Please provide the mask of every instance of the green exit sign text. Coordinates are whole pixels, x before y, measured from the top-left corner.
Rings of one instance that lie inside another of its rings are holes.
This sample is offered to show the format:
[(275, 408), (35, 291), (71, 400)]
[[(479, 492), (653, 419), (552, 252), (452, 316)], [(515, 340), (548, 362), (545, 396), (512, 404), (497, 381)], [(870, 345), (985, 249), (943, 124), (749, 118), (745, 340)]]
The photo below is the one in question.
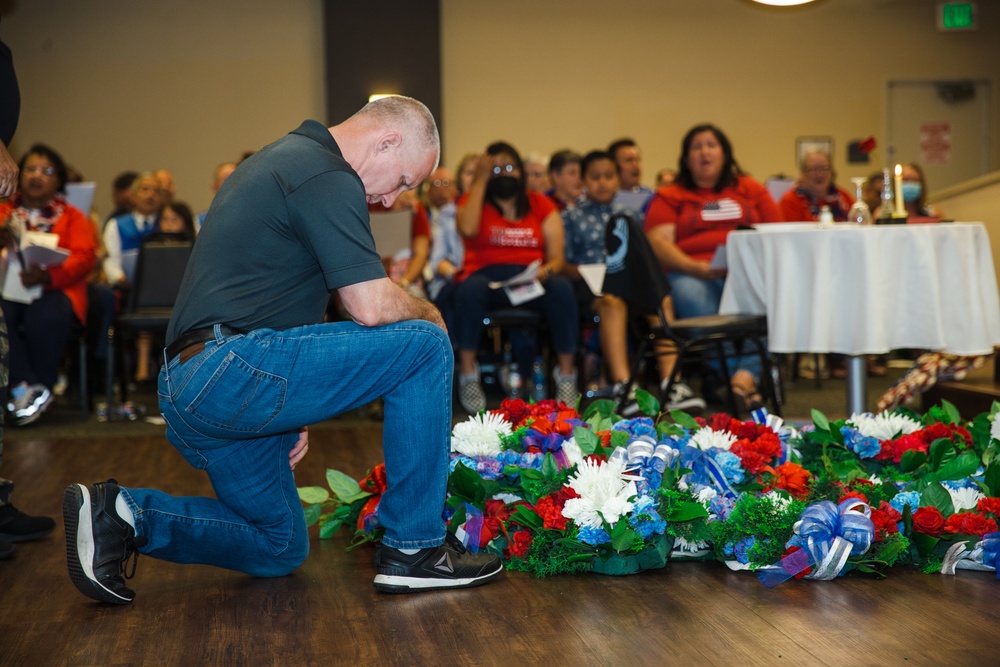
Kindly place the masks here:
[(960, 30), (977, 30), (977, 10), (975, 2), (940, 2), (937, 6), (937, 19), (938, 29), (947, 31)]

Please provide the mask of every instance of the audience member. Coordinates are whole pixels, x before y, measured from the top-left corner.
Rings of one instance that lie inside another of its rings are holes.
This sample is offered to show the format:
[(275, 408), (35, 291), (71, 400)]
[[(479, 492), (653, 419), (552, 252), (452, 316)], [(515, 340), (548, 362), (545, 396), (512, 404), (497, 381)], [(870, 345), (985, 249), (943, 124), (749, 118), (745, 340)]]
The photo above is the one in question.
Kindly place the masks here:
[(549, 159), (544, 155), (537, 152), (529, 152), (524, 157), (524, 164), (526, 175), (526, 186), (527, 190), (537, 192), (547, 192), (552, 186), (549, 176)]
[[(19, 167), (10, 156), (7, 149), (15, 133), (20, 113), (20, 100), (19, 89), (10, 49), (0, 40), (0, 199), (5, 199), (14, 194), (19, 182)], [(38, 539), (50, 533), (56, 524), (50, 517), (32, 517), (18, 510), (11, 502), (14, 484), (11, 480), (0, 478), (0, 560), (14, 556), (14, 543)], [(6, 353), (8, 346), (8, 334), (2, 311), (0, 311), (0, 353), (0, 388), (0, 405), (5, 405), (9, 377)], [(0, 418), (0, 465), (2, 465), (3, 443), (3, 420)]]
[(175, 195), (175, 188), (174, 179), (172, 173), (165, 169), (159, 169), (154, 172), (160, 191), (160, 195), (162, 203), (168, 203), (172, 201)]
[[(60, 155), (48, 146), (35, 143), (20, 160), (20, 190), (0, 207), (0, 220), (7, 221), (0, 234), (0, 244), (7, 247), (9, 259), (5, 287), (18, 280), (23, 288), (16, 297), (4, 290), (4, 298), (0, 302), (8, 328), (11, 399), (7, 406), (18, 426), (37, 420), (50, 404), (59, 369), (75, 318), (81, 324), (85, 322), (87, 309), (87, 275), (95, 267), (98, 242), (94, 226), (83, 212), (68, 204), (65, 199), (66, 167)], [(34, 264), (22, 266), (23, 249), (30, 245), (46, 245), (41, 236), (29, 241), (29, 234), (47, 234), (57, 247), (69, 252), (61, 264), (44, 267)]]
[(656, 185), (657, 189), (670, 186), (675, 183), (677, 171), (672, 168), (665, 168), (657, 172), (656, 181)]
[(559, 211), (575, 206), (583, 191), (580, 165), (582, 157), (577, 153), (568, 149), (555, 152), (551, 157), (548, 164), (548, 177), (552, 187), (546, 193), (555, 204)]
[(104, 265), (105, 278), (108, 284), (113, 286), (130, 284), (134, 277), (135, 262), (141, 239), (155, 231), (162, 203), (160, 187), (155, 175), (147, 172), (139, 175), (133, 183), (132, 192), (132, 203), (133, 209), (130, 213), (111, 219), (105, 224), (103, 238), (106, 254)]
[[(734, 157), (730, 142), (721, 130), (709, 123), (693, 127), (683, 138), (676, 183), (657, 192), (651, 200), (645, 221), (645, 230), (660, 263), (669, 273), (676, 315), (685, 318), (717, 313), (725, 280), (725, 270), (711, 267), (710, 262), (719, 245), (725, 244), (728, 233), (740, 226), (783, 220), (780, 211), (764, 186), (743, 173)], [(729, 380), (733, 389), (749, 406), (762, 402), (756, 383), (762, 370), (756, 357), (746, 357), (738, 361), (737, 370)], [(705, 381), (710, 385), (724, 381), (709, 374)]]
[(428, 179), (428, 199), (430, 210), (431, 249), (429, 262), (432, 272), (432, 278), (427, 287), (428, 296), (438, 307), (446, 324), (450, 324), (447, 305), (450, 300), (450, 291), (445, 288), (453, 283), (453, 278), (461, 267), (464, 254), (464, 246), (457, 230), (455, 218), (456, 210), (455, 200), (458, 195), (458, 188), (453, 174), (445, 167), (438, 167)]
[(116, 176), (112, 183), (112, 196), (113, 210), (105, 219), (105, 221), (127, 214), (132, 211), (132, 187), (139, 173), (133, 171), (125, 171)]
[(148, 238), (170, 237), (188, 240), (194, 240), (196, 233), (194, 219), (190, 208), (185, 202), (175, 201), (164, 206), (161, 210), (156, 232)]
[[(586, 195), (576, 207), (563, 210), (562, 215), (566, 238), (566, 262), (562, 273), (573, 281), (581, 309), (592, 308), (599, 317), (599, 332), (600, 344), (616, 396), (631, 394), (622, 412), (626, 416), (631, 416), (638, 411), (632, 387), (625, 386), (630, 375), (627, 334), (628, 326), (628, 305), (619, 296), (609, 295), (596, 296), (583, 279), (578, 267), (582, 264), (603, 264), (605, 260), (605, 235), (608, 222), (614, 214), (624, 213), (637, 220), (642, 220), (637, 213), (613, 201), (619, 189), (619, 181), (616, 164), (609, 153), (602, 151), (592, 151), (582, 158), (581, 165)], [(666, 409), (702, 409), (706, 406), (703, 400), (694, 396), (693, 391), (683, 383), (675, 383)], [(657, 358), (661, 392), (665, 390), (675, 366), (676, 356), (665, 354)], [(663, 306), (665, 314), (673, 314), (670, 296), (665, 296)]]
[(578, 398), (575, 356), (579, 324), (576, 302), (570, 281), (558, 275), (564, 263), (564, 231), (560, 216), (549, 198), (542, 194), (527, 191), (522, 161), (515, 147), (502, 141), (490, 145), (477, 164), (476, 175), (470, 190), (458, 201), (457, 226), (465, 241), (466, 250), (463, 269), (456, 279), (453, 336), (458, 350), (460, 403), (467, 412), (475, 414), (487, 406), (476, 360), (484, 316), (489, 309), (512, 306), (505, 289), (491, 289), (490, 282), (507, 280), (521, 273), (533, 262), (540, 262), (537, 279), (544, 288), (544, 294), (535, 296), (519, 306), (540, 312), (546, 319), (558, 357), (558, 367), (554, 369), (557, 399), (572, 406)]
[[(218, 190), (225, 181), (233, 172), (238, 165), (234, 162), (224, 162), (216, 167), (213, 171), (213, 181), (211, 189), (213, 198)], [(202, 225), (207, 214), (207, 210), (198, 214), (195, 225), (196, 231), (200, 231)]]
[(878, 171), (871, 174), (863, 185), (862, 192), (862, 200), (868, 205), (873, 221), (877, 218), (882, 202), (882, 196), (884, 181), (884, 175), (882, 171)]
[(783, 219), (787, 221), (818, 221), (823, 207), (828, 207), (834, 221), (845, 222), (854, 200), (852, 196), (834, 183), (835, 173), (832, 168), (830, 156), (826, 151), (806, 151), (800, 163), (800, 176), (795, 185), (784, 194), (779, 203)]
[(616, 200), (634, 210), (644, 212), (653, 193), (651, 189), (642, 185), (641, 152), (635, 141), (630, 138), (622, 138), (610, 143), (607, 152), (612, 155), (617, 165), (621, 181), (620, 194), (616, 196)]
[(412, 189), (400, 194), (390, 207), (386, 208), (382, 203), (368, 204), (369, 212), (410, 210), (411, 214), (411, 224), (410, 247), (387, 257), (383, 257), (389, 277), (414, 297), (427, 299), (427, 295), (424, 289), (423, 272), (427, 264), (430, 252), (430, 230), (427, 212)]
[(907, 216), (911, 219), (917, 219), (921, 221), (934, 222), (941, 220), (944, 216), (940, 209), (927, 202), (927, 182), (922, 168), (916, 163), (909, 163), (902, 166), (902, 193)]
[(458, 194), (462, 195), (468, 192), (471, 188), (472, 184), (475, 179), (477, 166), (481, 155), (477, 153), (468, 153), (460, 160), (457, 172), (457, 179)]

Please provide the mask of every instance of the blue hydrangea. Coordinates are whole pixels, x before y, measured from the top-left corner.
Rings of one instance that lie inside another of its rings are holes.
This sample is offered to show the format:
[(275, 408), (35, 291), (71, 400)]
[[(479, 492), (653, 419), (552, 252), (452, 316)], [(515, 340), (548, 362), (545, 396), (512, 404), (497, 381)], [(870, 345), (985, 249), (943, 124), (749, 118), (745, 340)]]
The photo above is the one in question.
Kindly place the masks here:
[(863, 436), (858, 430), (847, 426), (842, 426), (840, 430), (844, 438), (844, 442), (846, 447), (863, 459), (873, 458), (879, 453), (881, 446), (879, 442), (876, 438)]
[(728, 558), (732, 558), (734, 555), (734, 547), (733, 543), (729, 542), (723, 546), (723, 554)]
[(905, 505), (909, 505), (911, 512), (915, 511), (920, 505), (920, 493), (915, 491), (899, 492), (894, 498), (892, 498), (889, 502), (892, 507), (902, 514)]
[(718, 495), (709, 502), (709, 512), (720, 520), (726, 522), (735, 505), (735, 499), (722, 495)]
[(727, 481), (732, 484), (737, 484), (743, 481), (744, 477), (744, 470), (740, 458), (731, 452), (723, 450), (713, 454), (713, 458), (723, 473)]
[(449, 473), (454, 472), (459, 463), (472, 470), (476, 470), (476, 461), (468, 456), (457, 454), (458, 455), (453, 455), (449, 465)]
[(657, 441), (658, 435), (650, 417), (640, 417), (632, 419), (619, 421), (612, 426), (612, 431), (623, 431), (630, 435), (629, 441), (641, 436), (649, 436), (654, 443)]
[(755, 543), (755, 536), (750, 536), (736, 543), (733, 548), (733, 552), (736, 560), (742, 564), (746, 564), (750, 561), (747, 553), (753, 546)]
[(594, 546), (610, 542), (610, 537), (606, 531), (601, 528), (597, 528), (585, 526), (578, 529), (578, 539), (583, 543)]
[(503, 463), (496, 459), (492, 458), (486, 458), (479, 461), (476, 465), (476, 471), (485, 479), (493, 480), (498, 479), (503, 476)]
[(942, 480), (940, 483), (948, 489), (957, 491), (964, 488), (971, 488), (978, 489), (979, 487), (975, 482), (973, 478), (964, 478), (960, 480)]

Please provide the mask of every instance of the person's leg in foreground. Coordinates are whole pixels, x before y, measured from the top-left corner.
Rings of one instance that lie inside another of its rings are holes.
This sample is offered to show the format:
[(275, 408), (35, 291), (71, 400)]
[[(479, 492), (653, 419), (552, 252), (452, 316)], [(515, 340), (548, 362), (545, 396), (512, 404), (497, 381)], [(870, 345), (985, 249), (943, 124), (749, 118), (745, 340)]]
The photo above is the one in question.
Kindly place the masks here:
[(259, 576), (282, 576), (295, 570), (308, 554), (309, 538), (290, 463), (302, 455), (302, 425), (315, 423), (383, 396), (386, 410), (383, 440), (388, 486), (377, 513), (385, 532), (377, 559), (376, 588), (391, 592), (471, 586), (485, 583), (502, 573), (502, 562), (494, 555), (467, 553), (461, 545), (445, 539), (444, 504), (448, 467), (453, 356), (445, 331), (424, 321), (406, 321), (372, 329), (349, 323), (314, 325), (278, 332), (264, 330), (211, 340), (203, 352), (187, 360), (183, 354), (168, 360), (159, 377), (160, 406), (168, 425), (168, 438), (193, 466), (207, 471), (218, 499), (171, 496), (158, 490), (125, 488), (112, 481), (90, 486), (72, 484), (63, 496), (70, 578), (84, 595), (107, 602), (127, 605), (135, 595), (125, 584), (127, 560), (138, 552), (173, 562), (210, 564)]

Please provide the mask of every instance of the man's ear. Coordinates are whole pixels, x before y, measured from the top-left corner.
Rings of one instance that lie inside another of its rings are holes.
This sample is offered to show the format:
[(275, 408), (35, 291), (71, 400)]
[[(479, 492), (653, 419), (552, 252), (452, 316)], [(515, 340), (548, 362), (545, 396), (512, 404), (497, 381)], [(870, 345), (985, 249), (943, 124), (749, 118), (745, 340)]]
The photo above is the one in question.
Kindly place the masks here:
[(401, 144), (402, 138), (398, 132), (390, 132), (380, 137), (377, 143), (377, 151), (381, 153), (397, 148)]

